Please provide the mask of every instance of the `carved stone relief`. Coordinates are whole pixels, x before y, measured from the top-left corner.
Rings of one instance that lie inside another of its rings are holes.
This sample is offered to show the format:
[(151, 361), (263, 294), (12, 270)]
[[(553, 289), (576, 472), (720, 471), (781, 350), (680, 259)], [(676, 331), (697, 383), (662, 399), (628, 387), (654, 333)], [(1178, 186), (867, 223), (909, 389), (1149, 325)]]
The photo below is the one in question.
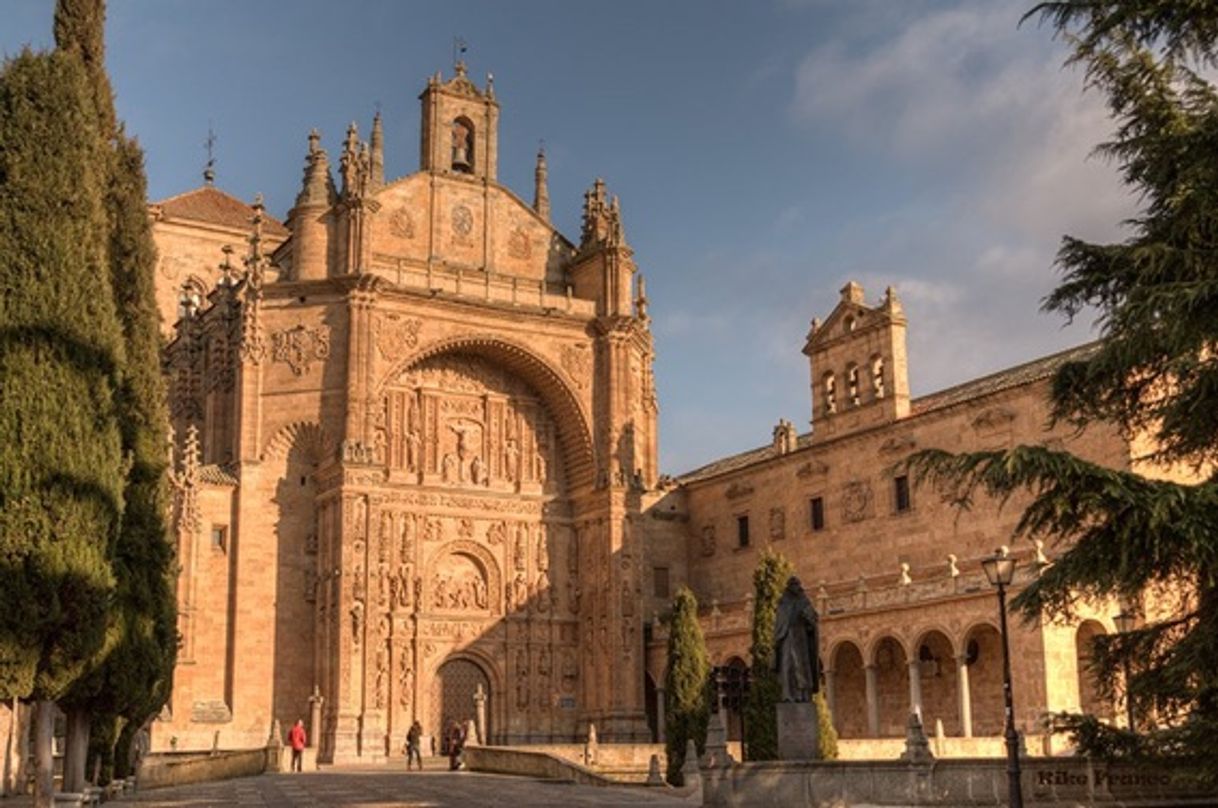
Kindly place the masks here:
[(785, 509), (780, 506), (770, 508), (770, 538), (773, 540), (782, 540), (785, 536)]
[(704, 556), (709, 556), (714, 555), (716, 548), (716, 530), (714, 525), (706, 525), (702, 528), (701, 539), (701, 551)]
[(379, 314), (374, 321), (374, 337), (377, 348), (383, 358), (391, 361), (404, 357), (408, 351), (416, 347), (421, 323), (420, 319), (394, 314)]
[(307, 373), (313, 361), (327, 359), (330, 353), (330, 328), (324, 325), (317, 328), (309, 328), (302, 324), (272, 333), (272, 360), (287, 363), (296, 376), (301, 376)]
[(413, 239), (415, 235), (415, 230), (414, 223), (407, 206), (403, 205), (397, 208), (390, 214), (389, 221), (389, 228), (391, 233), (399, 238), (408, 239)]
[(846, 484), (843, 495), (843, 515), (846, 522), (856, 522), (864, 520), (872, 515), (873, 497), (870, 482), (856, 480)]

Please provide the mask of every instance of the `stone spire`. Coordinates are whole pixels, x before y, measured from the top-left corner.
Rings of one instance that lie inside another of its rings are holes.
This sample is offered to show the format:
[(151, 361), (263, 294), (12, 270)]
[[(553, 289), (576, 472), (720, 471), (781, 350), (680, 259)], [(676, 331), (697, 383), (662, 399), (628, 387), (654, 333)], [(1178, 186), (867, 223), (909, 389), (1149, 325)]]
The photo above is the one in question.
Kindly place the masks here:
[(597, 178), (591, 189), (585, 192), (581, 234), (581, 247), (586, 247), (604, 241), (608, 233), (608, 218), (609, 206), (606, 199), (606, 188), (603, 179)]
[(383, 126), (379, 108), (374, 116), (370, 138), (371, 157), (370, 162), (371, 173), (369, 181), (370, 190), (374, 191), (384, 186)]
[(544, 149), (544, 145), (538, 149), (535, 171), (535, 189), (533, 207), (540, 216), (548, 222), (550, 221), (550, 204), (548, 192), (548, 172)]
[(301, 190), (295, 201), (296, 207), (319, 206), (332, 204), (333, 184), (329, 172), (327, 152), (319, 146), (320, 136), (315, 128), (308, 135), (308, 149)]

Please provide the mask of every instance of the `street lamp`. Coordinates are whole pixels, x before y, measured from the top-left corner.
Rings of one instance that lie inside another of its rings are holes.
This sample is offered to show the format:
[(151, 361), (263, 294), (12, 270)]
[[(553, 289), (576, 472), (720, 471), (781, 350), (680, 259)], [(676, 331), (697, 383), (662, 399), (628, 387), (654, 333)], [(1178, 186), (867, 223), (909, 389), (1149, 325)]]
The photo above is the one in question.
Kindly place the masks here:
[(1002, 548), (993, 555), (982, 560), (982, 567), (991, 585), (997, 587), (1003, 656), (1003, 673), (1005, 708), (1005, 727), (1004, 732), (1007, 749), (1008, 769), (1009, 805), (1013, 808), (1022, 808), (1021, 774), (1019, 756), (1019, 738), (1015, 728), (1010, 666), (1008, 632), (1006, 614), (1005, 589), (1014, 580), (1015, 560)]
[[(1135, 715), (1133, 699), (1130, 687), (1131, 669), (1129, 654), (1125, 653), (1122, 661), (1125, 686), (1125, 701), (1127, 724), (1127, 728), (1132, 732), (1136, 731), (1135, 726)], [(1136, 616), (1129, 605), (1122, 602), (1120, 612), (1113, 619), (1120, 634), (1127, 634), (1135, 630)]]

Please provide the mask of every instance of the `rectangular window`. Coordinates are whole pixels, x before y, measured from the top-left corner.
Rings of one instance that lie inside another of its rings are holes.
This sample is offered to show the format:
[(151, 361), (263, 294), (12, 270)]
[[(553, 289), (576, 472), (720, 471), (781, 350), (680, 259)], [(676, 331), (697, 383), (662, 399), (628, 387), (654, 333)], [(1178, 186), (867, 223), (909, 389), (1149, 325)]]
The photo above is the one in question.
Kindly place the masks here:
[(747, 515), (737, 516), (738, 546), (743, 548), (749, 546), (749, 518)]
[(226, 551), (227, 545), (227, 526), (213, 525), (211, 531), (212, 546), (221, 551)]
[(810, 500), (810, 523), (812, 531), (822, 531), (825, 527), (825, 517), (823, 497), (815, 497)]
[(895, 512), (900, 513), (910, 511), (911, 507), (909, 480), (907, 475), (902, 475), (894, 478), (894, 496)]
[(653, 588), (654, 596), (658, 598), (668, 598), (670, 595), (669, 570), (667, 567), (653, 567)]

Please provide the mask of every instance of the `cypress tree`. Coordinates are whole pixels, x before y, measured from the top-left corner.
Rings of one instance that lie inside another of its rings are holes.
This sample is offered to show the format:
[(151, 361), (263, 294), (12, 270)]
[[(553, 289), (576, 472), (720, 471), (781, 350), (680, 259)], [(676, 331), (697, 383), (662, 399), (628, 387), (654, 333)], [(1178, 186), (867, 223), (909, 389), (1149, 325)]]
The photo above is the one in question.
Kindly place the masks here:
[[(1055, 420), (1080, 428), (1097, 422), (1115, 425), (1132, 446), (1154, 449), (1146, 459), (1168, 464), (1174, 473), (1165, 479), (1097, 466), (1067, 453), (1033, 445), (961, 455), (925, 450), (910, 460), (918, 476), (936, 481), (960, 507), (969, 507), (978, 491), (1002, 501), (1025, 489), (1033, 496), (1016, 527), (1017, 536), (1050, 538), (1062, 549), (1059, 558), (1011, 602), (1030, 620), (1071, 616), (1083, 599), (1156, 597), (1137, 631), (1096, 639), (1092, 667), (1102, 691), (1111, 697), (1121, 685), (1125, 663), (1133, 670), (1126, 693), (1142, 711), (1153, 710), (1160, 724), (1136, 735), (1073, 720), (1079, 749), (1099, 755), (1167, 754), (1194, 763), (1211, 778), (1218, 778), (1212, 740), (1218, 732), (1218, 478), (1212, 474), (1218, 451), (1218, 266), (1214, 260), (1218, 211), (1218, 91), (1208, 78), (1218, 57), (1218, 8), (1191, 0), (1074, 0), (1039, 4), (1030, 13), (1051, 25), (1072, 47), (1071, 61), (1085, 67), (1089, 85), (1105, 95), (1117, 130), (1097, 151), (1115, 162), (1142, 208), (1126, 225), (1126, 240), (1100, 245), (1066, 236), (1056, 258), (1065, 278), (1043, 305), (1070, 318), (1089, 310), (1097, 311), (1103, 340), (1089, 356), (1064, 364), (1053, 378), (1050, 396)], [(1194, 483), (1175, 473), (1191, 468), (1211, 476)]]
[[(168, 418), (159, 358), (160, 342), (154, 285), (155, 249), (146, 212), (146, 185), (141, 148), (116, 123), (111, 90), (104, 68), (104, 3), (100, 0), (58, 0), (55, 16), (57, 50), (79, 59), (89, 78), (99, 127), (107, 144), (107, 184), (104, 202), (107, 214), (109, 277), (121, 323), (124, 358), (116, 397), (123, 448), (131, 461), (124, 482), (125, 508), (113, 556), (117, 584), (108, 643), (93, 670), (76, 682), (61, 703), (69, 715), (69, 743), (64, 775), (71, 791), (83, 786), (86, 753), (112, 761), (115, 737), (131, 740), (132, 733), (117, 734), (125, 723), (141, 725), (167, 701), (176, 654), (176, 606), (173, 585), (173, 554), (166, 527), (168, 496), (166, 488)], [(119, 774), (126, 774), (127, 748), (118, 753)], [(101, 744), (88, 741), (91, 727), (100, 731)]]
[(788, 579), (793, 573), (793, 566), (782, 555), (767, 549), (761, 556), (754, 574), (754, 611), (750, 652), (752, 663), (750, 688), (745, 708), (745, 740), (748, 760), (776, 760), (778, 753), (777, 744), (776, 707), (780, 694), (780, 687), (777, 676), (773, 669), (774, 655), (774, 628), (777, 608)]
[(818, 759), (825, 760), (832, 760), (837, 759), (839, 754), (838, 745), (838, 735), (834, 726), (832, 716), (822, 688), (814, 696), (813, 700), (817, 710), (818, 724)]
[(699, 756), (704, 753), (710, 711), (709, 694), (709, 680), (710, 668), (704, 638), (697, 617), (697, 599), (687, 587), (682, 587), (674, 598), (667, 653), (668, 665), (665, 679), (666, 697), (666, 734), (667, 780), (674, 785), (684, 785), (681, 770), (684, 763), (687, 741), (693, 739)]
[[(104, 199), (107, 161), (87, 75), (79, 59), (60, 53), (36, 55), (27, 50), (5, 65), (0, 78), (0, 270), (5, 285), (0, 300), (0, 502), (0, 672), (0, 693), (44, 701), (60, 697), (96, 658), (106, 641), (107, 617), (114, 584), (110, 558), (123, 508), (124, 461), (114, 395), (122, 359), (121, 335), (109, 280)], [(47, 799), (49, 739), (44, 730), (37, 758), (40, 805)], [(38, 709), (45, 730), (48, 709)]]

